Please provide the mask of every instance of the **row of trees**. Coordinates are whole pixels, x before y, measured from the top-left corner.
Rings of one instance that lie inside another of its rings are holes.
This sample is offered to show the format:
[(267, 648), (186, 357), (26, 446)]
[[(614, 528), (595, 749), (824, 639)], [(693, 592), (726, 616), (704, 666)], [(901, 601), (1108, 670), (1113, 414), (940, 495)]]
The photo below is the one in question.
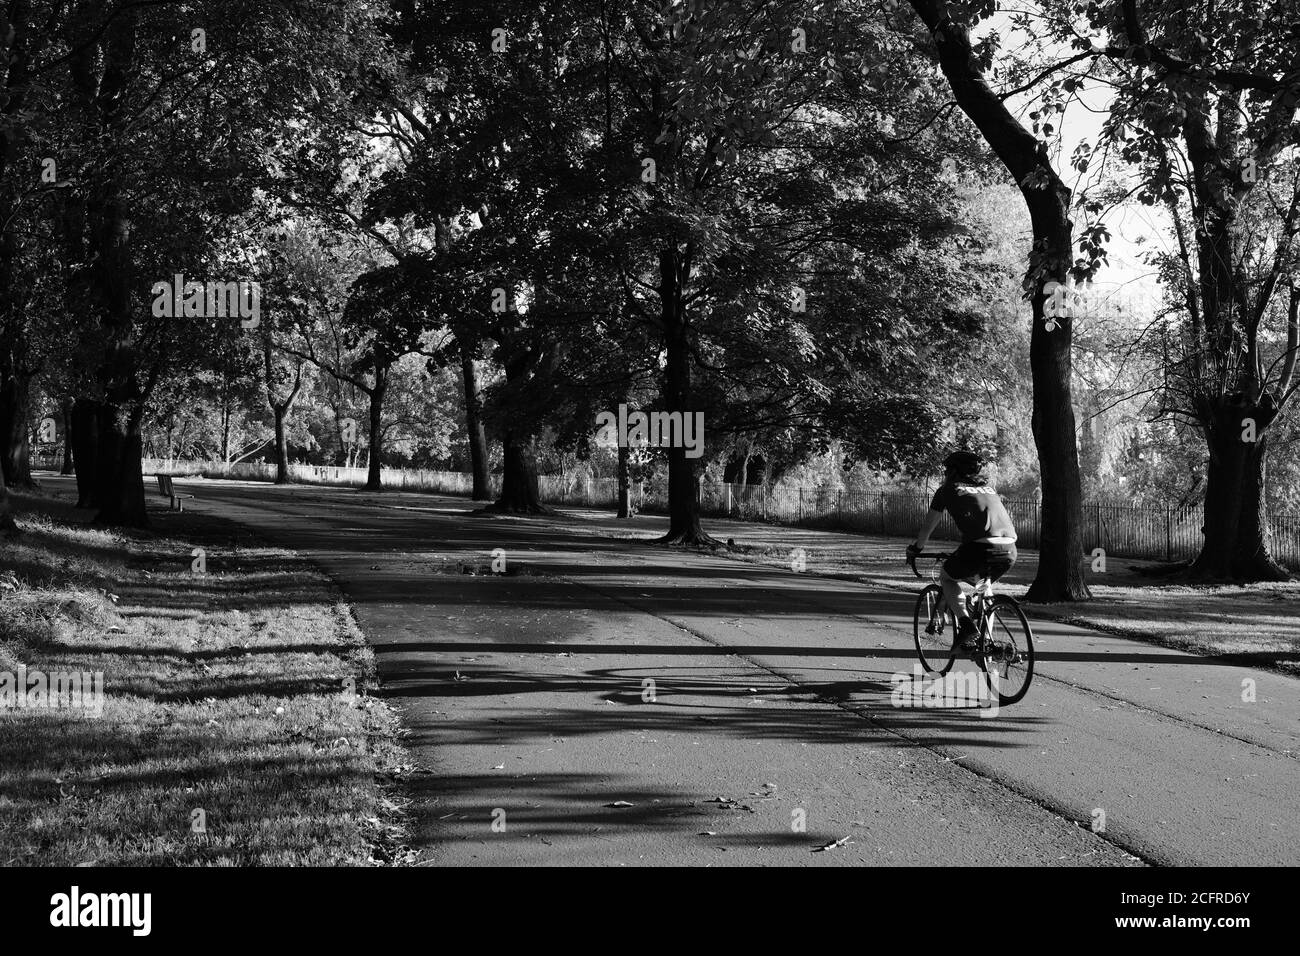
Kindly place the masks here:
[[(1150, 258), (1166, 300), (1124, 347), (1150, 373), (1120, 400), (1147, 393), (1156, 416), (1206, 443), (1206, 549), (1191, 570), (1198, 577), (1274, 578), (1265, 507), (1269, 442), (1293, 393), (1300, 277), (1295, 255), (1300, 28), (1281, 0), (1214, 2), (1027, 0), (1010, 15), (985, 0), (773, 0), (767, 3), (532, 2), (109, 3), (12, 0), (5, 11), (0, 189), (0, 439), (5, 482), (22, 485), (34, 393), (66, 406), (79, 489), (102, 523), (144, 525), (143, 436), (185, 402), (264, 403), (285, 481), (296, 403), (366, 404), (371, 486), (377, 488), (394, 403), (436, 394), (413, 414), (448, 413), (447, 382), (460, 379), (455, 408), (480, 497), (486, 497), (492, 437), (502, 448), (501, 510), (537, 511), (538, 444), (585, 454), (596, 413), (624, 404), (676, 413), (706, 412), (709, 457), (744, 476), (755, 456), (794, 462), (834, 447), (882, 471), (928, 471), (951, 440), (1006, 447), (983, 394), (1023, 353), (1044, 515), (1035, 600), (1083, 599), (1075, 313), (1052, 290), (1094, 279), (1107, 264), (1108, 214), (1135, 202), (1162, 210), (1172, 242)], [(195, 281), (253, 279), (262, 285), (261, 323), (152, 315), (151, 284), (178, 274)], [(675, 447), (667, 451), (671, 542), (708, 543), (695, 502), (699, 461)], [(1011, 180), (1031, 234), (1023, 240), (976, 214), (977, 197)], [(1100, 134), (1063, 155), (1062, 118), (1104, 96)], [(1025, 308), (1000, 307), (1018, 280)]]

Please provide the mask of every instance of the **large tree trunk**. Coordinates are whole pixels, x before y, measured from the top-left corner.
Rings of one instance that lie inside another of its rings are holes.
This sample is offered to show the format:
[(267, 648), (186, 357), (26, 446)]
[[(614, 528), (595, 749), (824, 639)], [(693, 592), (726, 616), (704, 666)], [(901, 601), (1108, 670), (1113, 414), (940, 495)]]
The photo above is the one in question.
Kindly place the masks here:
[(534, 438), (507, 431), (503, 437), (504, 457), (501, 494), (493, 506), (493, 510), (513, 513), (542, 514), (551, 512), (541, 503)]
[(1036, 251), (1040, 249), (1056, 269), (1039, 277), (1032, 301), (1030, 360), (1033, 394), (1032, 429), (1037, 449), (1042, 493), (1038, 569), (1026, 596), (1029, 601), (1046, 602), (1086, 599), (1092, 597), (1083, 577), (1082, 494), (1072, 394), (1072, 317), (1054, 316), (1056, 328), (1048, 329), (1044, 314), (1046, 281), (1064, 282), (1072, 245), (1072, 228), (1068, 217), (1069, 193), (1063, 185), (1055, 192), (1043, 190), (1025, 194), (1030, 207)]
[(276, 484), (288, 484), (291, 480), (290, 474), (286, 424), (290, 412), (301, 390), (303, 381), (303, 362), (299, 361), (295, 370), (293, 386), (282, 401), (276, 393), (276, 368), (274, 360), (273, 330), (269, 322), (263, 332), (264, 378), (268, 405), (273, 414), (275, 439)]
[(1263, 438), (1248, 450), (1237, 536), (1234, 548), (1234, 562), (1232, 570), (1236, 576), (1245, 581), (1278, 581), (1291, 579), (1291, 574), (1274, 559), (1272, 549), (1272, 539), (1267, 510), (1267, 439)]
[(286, 420), (289, 413), (285, 403), (274, 403), (273, 407), (275, 438), (275, 451), (276, 473), (275, 484), (280, 485), (290, 483)]
[(223, 392), (221, 446), (221, 456), (223, 464), (231, 462), (230, 443), (231, 419), (231, 404), (228, 398), (228, 386)]
[[(689, 329), (681, 294), (689, 263), (683, 261), (674, 247), (660, 253), (660, 291), (666, 360), (663, 394), (664, 409), (670, 413), (680, 412), (683, 419), (692, 413)], [(668, 451), (669, 473), (668, 488), (669, 530), (661, 540), (665, 543), (716, 546), (720, 544), (702, 529), (696, 479), (698, 459), (687, 458), (685, 447), (671, 447)]]
[(620, 444), (618, 448), (617, 476), (618, 494), (618, 506), (617, 517), (623, 519), (631, 518), (630, 450), (626, 445)]
[(383, 491), (381, 470), (383, 439), (382, 416), (387, 387), (387, 368), (380, 366), (377, 362), (374, 385), (369, 394), (368, 476), (364, 489), (371, 491)]
[(1234, 105), (1226, 103), (1219, 109), (1217, 127), (1211, 128), (1208, 107), (1190, 110), (1183, 126), (1199, 213), (1195, 237), (1198, 275), (1189, 288), (1199, 291), (1199, 303), (1190, 295), (1188, 361), (1195, 412), (1207, 444), (1208, 455), (1202, 550), (1188, 572), (1193, 580), (1277, 581), (1290, 576), (1273, 558), (1266, 502), (1268, 431), (1287, 398), (1294, 365), (1298, 303), (1293, 289), (1289, 312), (1287, 348), (1291, 355), (1280, 380), (1271, 381), (1260, 352), (1258, 326), (1276, 286), (1267, 287), (1256, 302), (1248, 293), (1242, 266), (1248, 258), (1245, 226), (1237, 214), (1252, 186), (1237, 176), (1225, 183), (1219, 150), (1237, 144), (1242, 120)]
[(0, 473), (0, 532), (9, 535), (18, 534), (18, 529), (12, 514), (10, 501), (6, 485)]
[(13, 184), (0, 179), (0, 469), (9, 487), (34, 487), (30, 467), (30, 385), (32, 370), (27, 367), (28, 357), (26, 319), (29, 285), (26, 279), (19, 285), (16, 262), (18, 250), (15, 236)]
[(1031, 217), (1033, 240), (1028, 278), (1033, 314), (1030, 355), (1033, 390), (1033, 431), (1036, 441), (1042, 488), (1042, 536), (1037, 574), (1027, 596), (1037, 602), (1084, 600), (1091, 596), (1083, 577), (1081, 493), (1071, 387), (1072, 322), (1069, 316), (1058, 318), (1056, 328), (1048, 330), (1044, 322), (1044, 287), (1048, 281), (1065, 282), (1072, 259), (1072, 225), (1069, 219), (1070, 191), (1053, 169), (1046, 147), (1026, 130), (987, 83), (966, 29), (951, 20), (946, 0), (909, 0), (933, 37), (942, 69), (959, 104), (1020, 187)]
[(2, 368), (0, 372), (0, 466), (9, 487), (34, 487), (30, 465), (30, 376), (12, 368)]
[(62, 407), (63, 429), (63, 462), (60, 474), (64, 476), (70, 476), (74, 474), (72, 435), (73, 419), (73, 400), (65, 400)]
[(485, 429), (483, 423), (476, 368), (472, 356), (465, 354), (463, 348), (461, 360), (463, 376), (468, 440), (472, 473), (472, 501), (487, 500), (491, 498), (489, 476), (488, 453)]
[(98, 432), (98, 413), (97, 404), (86, 399), (77, 399), (73, 404), (70, 429), (67, 438), (68, 443), (73, 449), (73, 461), (78, 493), (77, 508), (99, 507), (99, 501), (97, 496), (98, 480), (97, 476), (98, 470), (97, 460), (99, 443)]
[[(144, 405), (158, 373), (157, 367), (142, 384), (143, 361), (134, 324), (133, 290), (138, 289), (133, 250), (133, 225), (120, 171), (109, 171), (98, 184), (88, 211), (86, 233), (91, 242), (89, 288), (92, 314), (98, 318), (104, 331), (104, 352), (97, 373), (104, 397), (98, 412), (97, 495), (100, 510), (95, 519), (97, 524), (145, 528), (148, 524), (141, 470), (142, 440), (140, 431)], [(87, 108), (105, 141), (126, 141), (126, 127), (131, 120), (123, 110), (126, 85), (136, 71), (135, 59), (139, 12), (127, 8), (106, 30), (99, 52), (103, 67), (97, 72), (88, 60), (73, 67), (74, 91)], [(87, 47), (78, 56), (93, 59), (93, 50)], [(78, 14), (89, 16), (92, 8), (86, 4)]]
[[(17, 207), (19, 176), (15, 175), (20, 141), (23, 136), (28, 93), (34, 88), (29, 70), (39, 59), (52, 33), (40, 25), (44, 18), (27, 3), (9, 3), (5, 12), (6, 36), (0, 40), (6, 47), (7, 62), (0, 94), (0, 334), (5, 340), (0, 357), (9, 373), (18, 370), (12, 363), (16, 356), (22, 313), (15, 281), (17, 250), (14, 229), (14, 213)], [(4, 467), (0, 467), (0, 530), (10, 535), (18, 532), (12, 513)], [(9, 432), (6, 428), (0, 437), (7, 449)], [(25, 466), (20, 462), (11, 462), (19, 465), (20, 472)], [(9, 463), (9, 454), (3, 457)]]
[(97, 497), (100, 510), (94, 519), (97, 525), (143, 528), (149, 527), (144, 495), (142, 468), (141, 410), (128, 411), (110, 403), (104, 403), (99, 407), (98, 422), (99, 439), (97, 478)]
[[(141, 431), (144, 397), (135, 381), (132, 365), (136, 361), (131, 346), (120, 341), (110, 347), (110, 355), (101, 372), (109, 383), (108, 398), (97, 406), (97, 440), (95, 459), (95, 503), (100, 509), (94, 521), (100, 525), (149, 528), (142, 477), (142, 457), (143, 443)], [(129, 324), (114, 327), (115, 335), (130, 334)]]
[(1199, 580), (1238, 580), (1243, 581), (1286, 580), (1290, 575), (1273, 560), (1266, 510), (1267, 436), (1261, 434), (1253, 441), (1243, 440), (1246, 419), (1253, 419), (1261, 431), (1271, 419), (1272, 409), (1255, 407), (1239, 402), (1223, 402), (1201, 422), (1208, 446), (1207, 478), (1202, 551), (1190, 568), (1190, 577)]
[[(14, 120), (9, 100), (19, 94), (8, 91), (13, 80), (10, 76), (6, 88), (0, 89), (0, 149), (0, 469), (7, 486), (31, 483), (27, 446), (28, 407), (26, 377), (21, 371), (23, 328), (26, 296), (18, 288), (18, 249), (14, 232), (17, 204), (16, 181), (5, 172), (17, 157), (17, 137), (10, 132)], [(14, 61), (7, 71), (26, 74), (21, 58)], [(16, 29), (24, 27), (25, 11), (18, 4)], [(0, 38), (0, 44), (7, 44), (10, 38)]]
[[(531, 423), (526, 427), (506, 427), (503, 432), (503, 468), (501, 492), (497, 500), (489, 508), (494, 511), (527, 514), (548, 514), (553, 512), (541, 503), (535, 448), (535, 436)], [(529, 345), (521, 345), (506, 336), (500, 343), (498, 352), (513, 399), (517, 401), (536, 383), (536, 376), (548, 374), (544, 369), (548, 363), (552, 372), (555, 364), (555, 352), (543, 353)], [(531, 422), (529, 416), (522, 421)]]

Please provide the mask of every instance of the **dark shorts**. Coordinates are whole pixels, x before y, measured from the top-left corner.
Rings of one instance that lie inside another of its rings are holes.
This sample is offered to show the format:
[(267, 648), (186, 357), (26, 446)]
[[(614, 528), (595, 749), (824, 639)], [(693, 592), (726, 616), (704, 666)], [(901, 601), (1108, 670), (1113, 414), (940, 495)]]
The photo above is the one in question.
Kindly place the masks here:
[(1015, 545), (998, 545), (983, 543), (970, 542), (961, 544), (943, 564), (944, 571), (951, 577), (958, 580), (966, 580), (977, 577), (987, 578), (991, 581), (996, 581), (1012, 567), (1017, 559), (1018, 555)]

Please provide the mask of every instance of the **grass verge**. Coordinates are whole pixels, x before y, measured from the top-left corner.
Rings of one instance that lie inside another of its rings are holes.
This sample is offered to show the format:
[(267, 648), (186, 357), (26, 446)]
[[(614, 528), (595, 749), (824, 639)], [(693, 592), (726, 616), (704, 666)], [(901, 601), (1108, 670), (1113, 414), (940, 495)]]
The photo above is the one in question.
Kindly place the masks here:
[[(0, 695), (0, 865), (366, 865), (416, 862), (406, 845), (406, 803), (398, 781), (410, 771), (396, 714), (369, 693), (375, 682), (372, 652), (326, 579), (295, 554), (232, 539), (230, 526), (204, 515), (169, 516), (169, 536), (89, 530), (64, 500), (17, 495), (20, 538), (0, 542), (0, 675), (9, 674), (11, 692), (25, 667), (27, 696)], [(79, 707), (49, 706), (32, 680), (36, 671), (48, 675), (102, 675), (101, 707), (83, 697)], [(205, 572), (196, 571), (196, 547), (204, 550)]]

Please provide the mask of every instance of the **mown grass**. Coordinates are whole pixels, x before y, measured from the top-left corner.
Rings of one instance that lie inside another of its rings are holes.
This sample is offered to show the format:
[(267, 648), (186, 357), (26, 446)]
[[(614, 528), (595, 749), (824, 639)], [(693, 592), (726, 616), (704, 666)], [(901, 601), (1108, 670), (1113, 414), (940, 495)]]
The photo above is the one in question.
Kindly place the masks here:
[[(66, 503), (27, 496), (17, 498), (21, 538), (0, 542), (0, 671), (103, 672), (103, 715), (67, 709), (0, 709), (0, 865), (355, 865), (414, 861), (405, 845), (404, 802), (395, 781), (408, 769), (395, 714), (366, 692), (374, 685), (374, 661), (346, 606), (339, 602), (322, 576), (291, 552), (233, 543), (228, 528), (200, 514), (169, 518), (172, 537), (121, 534), (79, 526)], [(192, 571), (194, 547), (206, 550), (207, 574)]]

